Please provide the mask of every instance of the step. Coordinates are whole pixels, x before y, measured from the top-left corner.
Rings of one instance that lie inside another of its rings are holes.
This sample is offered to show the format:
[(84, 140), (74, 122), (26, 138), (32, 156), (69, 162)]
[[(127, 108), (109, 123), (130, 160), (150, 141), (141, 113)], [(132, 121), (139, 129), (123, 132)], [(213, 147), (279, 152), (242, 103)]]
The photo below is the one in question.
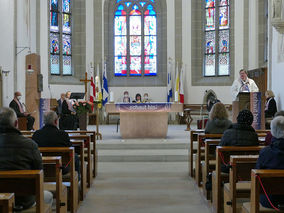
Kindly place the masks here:
[(158, 149), (154, 150), (144, 149), (140, 149), (138, 150), (98, 150), (98, 158), (99, 162), (187, 162), (188, 160), (188, 151), (183, 149), (173, 149), (169, 150), (161, 149), (163, 150)]
[(140, 141), (136, 143), (129, 141), (110, 141), (106, 142), (102, 141), (104, 142), (98, 142), (96, 146), (98, 150), (124, 150), (128, 149), (131, 150), (135, 149), (139, 150), (141, 149), (146, 150), (151, 149), (149, 150), (158, 149), (188, 149), (189, 147), (189, 143), (187, 142), (182, 142), (156, 141), (152, 142)]

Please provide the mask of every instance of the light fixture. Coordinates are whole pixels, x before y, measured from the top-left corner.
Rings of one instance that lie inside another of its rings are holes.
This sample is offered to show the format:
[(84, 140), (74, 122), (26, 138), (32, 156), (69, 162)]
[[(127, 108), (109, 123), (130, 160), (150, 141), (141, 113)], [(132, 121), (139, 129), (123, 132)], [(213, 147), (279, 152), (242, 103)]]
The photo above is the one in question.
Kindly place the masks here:
[(4, 76), (9, 76), (7, 75), (11, 72), (8, 70), (4, 70), (3, 71), (2, 66), (0, 66), (0, 73), (6, 75)]
[(32, 68), (32, 66), (33, 65), (29, 64), (27, 66), (27, 72), (28, 74), (32, 74), (34, 71)]

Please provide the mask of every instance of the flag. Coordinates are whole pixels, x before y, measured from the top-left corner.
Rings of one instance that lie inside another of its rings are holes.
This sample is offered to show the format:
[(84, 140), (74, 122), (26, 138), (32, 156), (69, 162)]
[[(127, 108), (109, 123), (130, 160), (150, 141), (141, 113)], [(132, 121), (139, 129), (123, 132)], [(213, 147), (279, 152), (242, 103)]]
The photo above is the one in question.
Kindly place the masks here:
[(179, 97), (180, 103), (184, 103), (184, 66), (182, 65), (180, 76), (180, 83), (179, 81), (180, 85), (179, 92)]
[[(102, 101), (102, 91), (100, 79), (99, 64), (97, 64), (97, 75), (95, 79), (95, 84), (97, 88), (96, 99), (98, 101)], [(101, 104), (99, 104), (98, 107), (101, 108)]]
[(176, 74), (175, 89), (175, 100), (179, 102), (179, 80), (180, 82), (179, 75), (178, 64), (177, 62), (176, 70)]
[(103, 97), (103, 105), (104, 105), (108, 102), (109, 94), (108, 86), (107, 77), (106, 68), (106, 64), (104, 64), (103, 80), (103, 89), (102, 91), (103, 95), (102, 93)]
[(169, 64), (168, 78), (167, 85), (167, 102), (170, 102), (173, 95), (172, 92), (172, 79), (171, 72), (172, 74), (171, 69), (171, 64)]
[[(94, 68), (92, 66), (92, 64), (89, 70), (89, 73), (91, 81), (89, 91), (89, 98), (90, 102), (92, 102), (93, 103), (95, 99), (96, 95), (96, 92), (94, 80)], [(95, 106), (92, 106), (92, 112), (94, 107)]]

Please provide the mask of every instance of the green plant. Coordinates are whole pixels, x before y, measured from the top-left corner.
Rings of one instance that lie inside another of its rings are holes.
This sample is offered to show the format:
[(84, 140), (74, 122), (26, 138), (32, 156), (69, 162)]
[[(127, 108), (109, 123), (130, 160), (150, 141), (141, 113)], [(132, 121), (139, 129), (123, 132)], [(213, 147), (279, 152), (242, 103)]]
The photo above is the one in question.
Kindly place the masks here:
[(77, 115), (79, 115), (85, 113), (90, 112), (92, 111), (91, 106), (92, 105), (85, 101), (83, 102), (76, 102), (73, 106), (73, 107), (75, 110)]

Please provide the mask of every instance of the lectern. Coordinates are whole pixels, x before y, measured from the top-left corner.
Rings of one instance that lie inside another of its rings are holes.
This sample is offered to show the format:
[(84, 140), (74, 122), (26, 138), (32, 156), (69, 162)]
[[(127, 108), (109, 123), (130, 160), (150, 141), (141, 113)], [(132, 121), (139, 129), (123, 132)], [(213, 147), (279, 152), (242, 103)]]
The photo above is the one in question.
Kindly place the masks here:
[(264, 107), (264, 101), (262, 98), (261, 92), (255, 92), (249, 93), (245, 92), (247, 93), (240, 93), (239, 92), (237, 101), (233, 101), (232, 108), (232, 119), (233, 123), (237, 123), (237, 117), (240, 111), (246, 109), (251, 111), (254, 117), (254, 118), (252, 126), (256, 129), (265, 129)]

